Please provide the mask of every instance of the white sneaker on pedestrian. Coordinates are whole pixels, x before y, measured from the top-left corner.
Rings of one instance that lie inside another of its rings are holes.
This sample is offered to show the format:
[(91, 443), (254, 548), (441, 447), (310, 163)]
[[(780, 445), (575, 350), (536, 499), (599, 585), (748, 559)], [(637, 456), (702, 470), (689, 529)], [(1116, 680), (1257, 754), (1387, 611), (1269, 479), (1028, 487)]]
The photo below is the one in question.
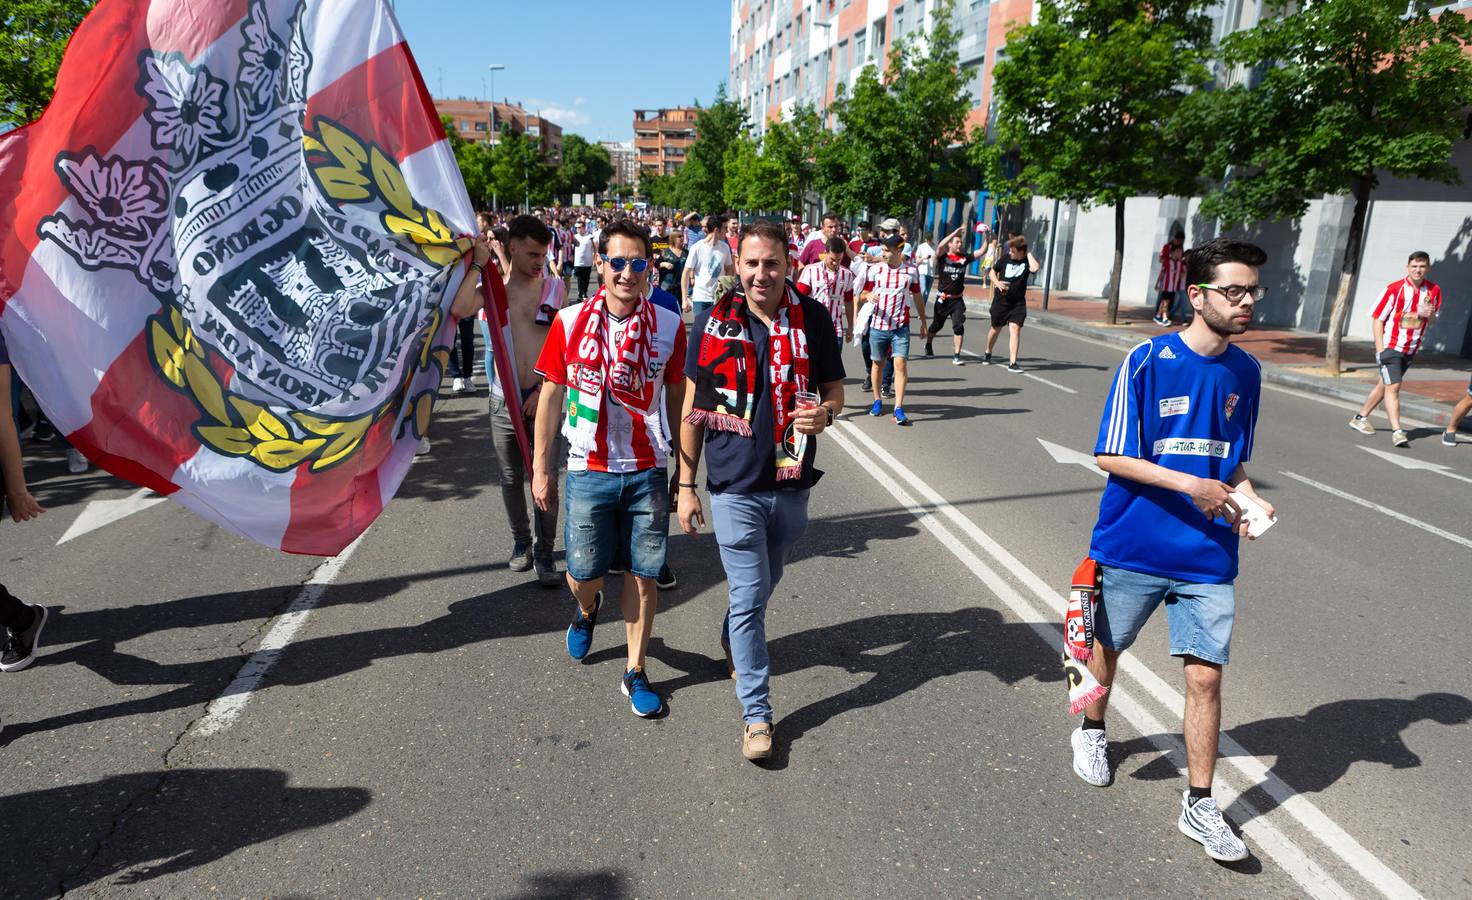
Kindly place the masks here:
[(415, 453), (415, 457), (427, 455), (431, 452), (431, 445), (430, 440), (426, 437), (422, 437), (419, 441)]
[(1355, 415), (1348, 423), (1349, 427), (1365, 435), (1375, 435), (1375, 428), (1366, 417)]
[(1192, 803), (1187, 792), (1183, 792), (1182, 811), (1178, 821), (1178, 827), (1181, 833), (1203, 845), (1207, 856), (1220, 862), (1239, 862), (1250, 856), (1246, 845), (1235, 833), (1219, 811), (1214, 798), (1206, 797)]
[(90, 467), (90, 463), (86, 457), (78, 450), (74, 448), (69, 448), (67, 452), (67, 457), (68, 471), (73, 474), (78, 474), (85, 473)]
[(1073, 753), (1073, 768), (1076, 774), (1087, 783), (1099, 787), (1108, 786), (1112, 780), (1107, 755), (1107, 745), (1106, 732), (1102, 729), (1085, 729), (1080, 726), (1073, 731), (1071, 738)]
[(1407, 433), (1402, 429), (1395, 429), (1392, 434), (1392, 442), (1394, 446), (1402, 448), (1409, 447), (1410, 443)]
[(465, 380), (460, 377), (455, 377), (452, 382), (452, 393), (457, 394), (464, 393), (466, 389), (465, 386)]

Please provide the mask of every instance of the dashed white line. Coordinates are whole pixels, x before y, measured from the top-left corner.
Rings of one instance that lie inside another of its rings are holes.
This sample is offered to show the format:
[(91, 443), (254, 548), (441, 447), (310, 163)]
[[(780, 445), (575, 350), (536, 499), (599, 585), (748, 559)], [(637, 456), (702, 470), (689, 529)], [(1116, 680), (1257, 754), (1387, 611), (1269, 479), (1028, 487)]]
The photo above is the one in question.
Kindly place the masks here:
[(1380, 513), (1432, 534), (1472, 549), (1472, 540), (1450, 532), (1411, 517), (1407, 515), (1306, 477), (1293, 472), (1284, 471), (1283, 475), (1324, 492)]
[[(1060, 620), (1067, 600), (858, 427), (841, 422), (829, 434), (921, 522), (1023, 621), (1050, 644), (1060, 642), (1060, 634), (1050, 621)], [(1248, 803), (1242, 808), (1251, 819), (1243, 830), (1308, 892), (1318, 897), (1346, 897), (1351, 895), (1316, 862), (1270, 821), (1279, 810), (1294, 819), (1386, 898), (1421, 898), (1416, 890), (1314, 805), (1281, 779), (1229, 735), (1221, 735), (1222, 763), (1236, 770), (1250, 785), (1262, 788), (1279, 806), (1274, 812), (1262, 816)], [(1121, 657), (1119, 671), (1141, 687), (1177, 718), (1185, 709), (1182, 695), (1137, 659), (1128, 655)], [(1173, 749), (1162, 725), (1135, 702), (1117, 680), (1111, 704), (1160, 749)], [(949, 520), (1037, 597), (1043, 607), (1032, 604), (936, 519), (936, 511)], [(887, 473), (887, 467), (919, 494), (918, 502)]]
[(366, 535), (365, 531), (337, 555), (328, 559), (318, 566), (286, 609), (276, 617), (257, 650), (250, 655), (225, 690), (208, 706), (204, 715), (193, 724), (186, 736), (208, 737), (228, 729), (239, 717), (265, 676), (274, 666), (287, 646), (307, 620), (312, 609), (319, 603), (327, 588), (338, 576), (346, 563)]

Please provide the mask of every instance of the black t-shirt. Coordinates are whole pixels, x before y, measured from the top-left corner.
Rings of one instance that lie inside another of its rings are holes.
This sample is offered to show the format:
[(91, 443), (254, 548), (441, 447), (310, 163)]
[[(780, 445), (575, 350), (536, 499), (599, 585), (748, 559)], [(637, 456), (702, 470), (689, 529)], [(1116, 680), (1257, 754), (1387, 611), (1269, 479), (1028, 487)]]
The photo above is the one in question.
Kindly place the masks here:
[(969, 255), (954, 256), (948, 253), (936, 257), (936, 263), (938, 275), (937, 282), (937, 289), (940, 294), (954, 296), (964, 294), (965, 271), (972, 259)]
[(1021, 260), (1011, 260), (1010, 255), (1005, 258), (997, 261), (992, 268), (995, 278), (1006, 281), (1008, 286), (1005, 292), (998, 291), (997, 297), (1009, 305), (1024, 303), (1029, 271), (1029, 265), (1026, 256)]
[[(757, 373), (755, 391), (758, 400), (752, 418), (752, 437), (744, 437), (733, 432), (706, 429), (703, 456), (706, 463), (707, 489), (712, 492), (753, 493), (778, 489), (806, 489), (815, 485), (823, 473), (814, 466), (818, 441), (810, 438), (807, 443), (802, 477), (777, 484), (776, 476), (774, 425), (768, 369), (768, 329), (760, 320), (750, 317), (750, 329), (756, 352)], [(845, 378), (840, 348), (829, 313), (815, 300), (804, 296), (801, 300), (809, 357), (809, 390), (820, 394), (820, 385)], [(707, 311), (694, 318), (688, 343), (685, 373), (693, 382), (697, 373), (701, 338), (711, 313)]]
[(651, 255), (651, 259), (658, 260), (661, 255), (669, 246), (669, 239), (667, 235), (650, 235)]

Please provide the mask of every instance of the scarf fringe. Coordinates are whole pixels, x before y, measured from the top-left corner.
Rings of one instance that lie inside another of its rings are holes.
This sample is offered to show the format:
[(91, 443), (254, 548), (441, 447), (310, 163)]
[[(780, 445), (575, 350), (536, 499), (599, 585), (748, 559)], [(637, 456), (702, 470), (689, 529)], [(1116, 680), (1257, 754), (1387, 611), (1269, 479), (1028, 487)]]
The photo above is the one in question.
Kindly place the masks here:
[(1108, 687), (1100, 684), (1079, 697), (1070, 701), (1070, 714), (1076, 715), (1083, 711), (1086, 707), (1102, 698), (1108, 691)]
[(1093, 657), (1093, 651), (1091, 647), (1080, 647), (1066, 641), (1064, 647), (1066, 653), (1072, 658), (1080, 662), (1089, 662)]
[(801, 478), (802, 472), (802, 466), (800, 465), (783, 466), (779, 467), (775, 477), (777, 481), (793, 480)]
[(703, 426), (712, 430), (732, 432), (748, 438), (753, 437), (750, 421), (731, 414), (699, 409), (693, 409), (683, 420), (690, 424)]

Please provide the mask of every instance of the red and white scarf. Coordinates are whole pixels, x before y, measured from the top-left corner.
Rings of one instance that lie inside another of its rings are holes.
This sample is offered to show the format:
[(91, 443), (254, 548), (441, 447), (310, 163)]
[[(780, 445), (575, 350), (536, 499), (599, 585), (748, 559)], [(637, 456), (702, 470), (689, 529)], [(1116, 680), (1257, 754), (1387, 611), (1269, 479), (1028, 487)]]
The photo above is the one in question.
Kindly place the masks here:
[[(734, 432), (747, 437), (753, 436), (751, 424), (756, 406), (756, 351), (750, 335), (750, 313), (745, 295), (739, 289), (725, 294), (715, 303), (701, 337), (692, 410), (685, 420), (715, 430)], [(768, 337), (769, 387), (773, 413), (777, 481), (801, 478), (807, 436), (796, 432), (793, 415), (796, 393), (809, 391), (809, 359), (801, 300), (789, 284), (772, 320)]]
[(1095, 606), (1102, 600), (1102, 570), (1094, 559), (1086, 558), (1077, 568), (1074, 574), (1064, 621), (1064, 645), (1062, 659), (1069, 696), (1070, 713), (1076, 715), (1107, 693), (1108, 688), (1098, 682), (1086, 665), (1093, 655)]
[(652, 303), (642, 298), (624, 329), (616, 348), (611, 345), (605, 289), (600, 288), (594, 297), (584, 303), (566, 337), (566, 360), (571, 388), (577, 392), (576, 403), (595, 415), (567, 416), (562, 432), (573, 446), (586, 452), (596, 450), (598, 426), (606, 400), (610, 396), (638, 419), (659, 413), (660, 385), (648, 377), (651, 346), (657, 327)]

